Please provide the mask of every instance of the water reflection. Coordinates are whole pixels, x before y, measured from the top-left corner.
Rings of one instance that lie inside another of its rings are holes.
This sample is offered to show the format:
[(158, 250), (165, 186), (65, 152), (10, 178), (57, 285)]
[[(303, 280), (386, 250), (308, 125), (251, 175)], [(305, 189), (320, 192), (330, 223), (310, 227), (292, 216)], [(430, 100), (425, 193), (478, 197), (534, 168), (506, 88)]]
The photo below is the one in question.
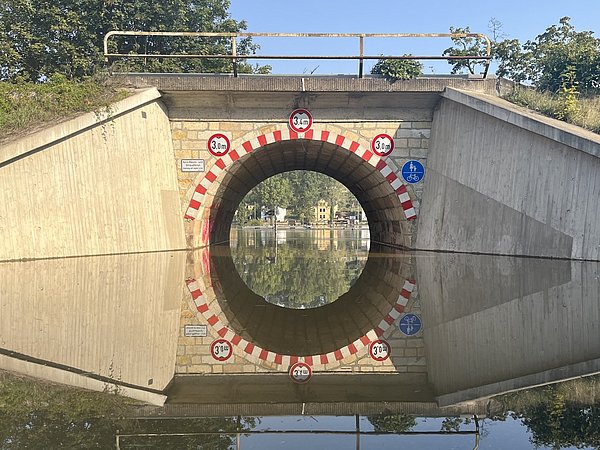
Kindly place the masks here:
[[(253, 292), (242, 279), (235, 268), (230, 245), (219, 245), (210, 249), (210, 276), (199, 270), (198, 277), (204, 277), (203, 301), (206, 305), (206, 316), (214, 315), (232, 332), (263, 350), (286, 356), (314, 356), (315, 362), (320, 361), (322, 356), (353, 344), (353, 351), (364, 348), (366, 344), (359, 340), (369, 334), (369, 339), (375, 339), (375, 329), (379, 327), (388, 329), (393, 321), (390, 317), (386, 323), (380, 324), (396, 307), (405, 286), (405, 281), (415, 278), (410, 254), (399, 254), (391, 248), (378, 245), (371, 246), (363, 271), (346, 292), (335, 301), (317, 308), (305, 309), (283, 308), (269, 303), (261, 296)], [(339, 356), (326, 358), (328, 363), (342, 360)], [(305, 279), (303, 283), (310, 286), (310, 279)]]
[[(308, 415), (319, 416), (319, 426), (343, 427), (332, 416), (342, 416), (353, 424), (358, 413), (362, 430), (390, 429), (416, 431), (423, 429), (472, 429), (460, 416), (484, 416), (482, 448), (506, 448), (505, 438), (517, 429), (524, 449), (533, 444), (551, 446), (600, 446), (600, 390), (600, 270), (598, 263), (486, 256), (404, 252), (372, 245), (361, 273), (346, 272), (346, 260), (338, 270), (352, 282), (336, 302), (311, 309), (293, 310), (269, 304), (248, 288), (235, 269), (235, 259), (249, 261), (248, 272), (252, 272), (260, 255), (268, 255), (274, 245), (292, 250), (310, 248), (308, 254), (321, 255), (323, 242), (342, 251), (366, 251), (359, 239), (347, 243), (343, 237), (300, 243), (294, 234), (275, 235), (252, 230), (237, 241), (233, 255), (228, 245), (192, 253), (167, 253), (0, 263), (0, 369), (87, 389), (108, 390), (165, 406), (128, 410), (125, 415), (139, 418), (121, 419), (123, 405), (87, 398), (82, 394), (33, 397), (51, 391), (46, 385), (27, 387), (0, 378), (0, 448), (20, 448), (27, 442), (40, 443), (44, 437), (56, 447), (87, 439), (101, 448), (114, 445), (116, 433), (137, 436), (124, 439), (123, 449), (141, 443), (148, 448), (213, 446), (234, 447), (242, 438), (242, 449), (271, 445), (261, 437), (244, 437), (241, 431), (262, 430), (267, 422), (290, 427)], [(292, 383), (286, 371), (292, 359), (277, 364), (277, 355), (312, 361), (313, 378), (303, 386)], [(231, 358), (221, 361), (211, 356), (211, 342), (237, 335)], [(403, 336), (398, 323), (408, 310), (422, 319), (422, 329), (414, 336)], [(391, 343), (391, 357), (377, 362), (369, 354), (368, 344), (377, 337)], [(360, 448), (385, 448), (387, 436), (372, 442), (366, 435)], [(154, 431), (164, 434), (195, 432), (187, 442), (173, 436), (146, 436)], [(402, 437), (404, 443), (436, 448), (435, 438), (418, 441)], [(206, 334), (186, 335), (185, 325), (201, 326)], [(191, 296), (188, 287), (194, 278), (202, 293)], [(239, 242), (262, 241), (244, 250)], [(331, 441), (319, 440), (313, 445), (326, 447)], [(448, 448), (445, 440), (437, 448)]]
[(0, 368), (89, 389), (102, 390), (112, 383), (128, 395), (147, 401), (162, 402), (160, 392), (173, 378), (177, 344), (181, 296), (185, 265), (185, 254), (180, 252), (29, 261), (0, 264)]
[(369, 246), (368, 229), (347, 230), (337, 229), (297, 230), (249, 229), (233, 229), (230, 243), (233, 259), (236, 269), (247, 286), (271, 304), (294, 309), (316, 308), (333, 302), (350, 289), (362, 272), (367, 259)]

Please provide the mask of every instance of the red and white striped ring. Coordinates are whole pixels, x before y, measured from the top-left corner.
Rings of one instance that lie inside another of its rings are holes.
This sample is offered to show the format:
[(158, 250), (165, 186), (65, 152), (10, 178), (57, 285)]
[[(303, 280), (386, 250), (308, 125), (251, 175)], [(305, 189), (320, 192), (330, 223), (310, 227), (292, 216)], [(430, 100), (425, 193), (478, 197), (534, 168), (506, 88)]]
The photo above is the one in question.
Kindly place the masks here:
[(412, 220), (416, 218), (416, 213), (406, 187), (397, 175), (398, 169), (394, 170), (395, 165), (391, 160), (387, 161), (372, 152), (368, 147), (362, 146), (359, 142), (349, 139), (342, 135), (329, 131), (312, 129), (304, 133), (297, 133), (291, 130), (277, 130), (273, 132), (260, 135), (244, 142), (237, 148), (230, 151), (223, 157), (219, 158), (196, 187), (185, 214), (185, 219), (190, 220), (196, 219), (204, 197), (209, 188), (223, 170), (242, 156), (266, 145), (276, 142), (301, 139), (314, 140), (332, 143), (351, 152), (356, 154), (376, 168), (386, 179), (398, 196), (407, 220)]
[(380, 338), (383, 334), (400, 316), (408, 302), (415, 285), (414, 279), (405, 281), (402, 291), (393, 307), (377, 326), (353, 342), (337, 350), (328, 353), (308, 356), (283, 355), (262, 348), (244, 339), (220, 321), (217, 315), (210, 309), (196, 279), (188, 279), (186, 283), (196, 308), (213, 328), (220, 337), (226, 339), (258, 362), (268, 362), (285, 370), (291, 365), (299, 361), (303, 361), (312, 366), (331, 364), (357, 353), (374, 341)]

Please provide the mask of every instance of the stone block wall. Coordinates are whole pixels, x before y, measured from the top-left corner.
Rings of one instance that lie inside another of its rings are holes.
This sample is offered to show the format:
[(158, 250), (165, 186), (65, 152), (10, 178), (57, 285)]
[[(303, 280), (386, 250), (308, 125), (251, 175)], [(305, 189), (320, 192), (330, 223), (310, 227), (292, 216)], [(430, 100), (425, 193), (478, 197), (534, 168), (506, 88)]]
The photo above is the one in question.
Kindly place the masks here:
[[(190, 296), (184, 296), (181, 306), (180, 326), (176, 360), (176, 373), (181, 374), (264, 373), (287, 372), (289, 366), (271, 363), (249, 355), (238, 345), (233, 345), (233, 355), (225, 361), (218, 361), (211, 354), (210, 347), (215, 340), (221, 338), (216, 329), (198, 313)], [(341, 360), (322, 365), (315, 360), (312, 373), (370, 373), (374, 372), (389, 373), (427, 373), (427, 361), (422, 329), (415, 336), (406, 336), (400, 330), (398, 324), (403, 314), (400, 314), (379, 338), (374, 334), (367, 334), (372, 339), (383, 339), (391, 345), (391, 355), (386, 361), (378, 362), (371, 358), (368, 345), (360, 348), (356, 354), (344, 356)], [(421, 314), (418, 289), (415, 287), (403, 312)], [(206, 337), (186, 337), (184, 333), (185, 325), (206, 325), (208, 333)]]
[[(217, 133), (225, 135), (231, 141), (231, 149), (239, 149), (242, 143), (277, 130), (287, 130), (288, 126), (286, 120), (272, 121), (241, 121), (209, 121), (172, 119), (171, 124), (175, 162), (177, 169), (182, 212), (185, 213), (196, 187), (203, 179), (206, 174), (214, 165), (218, 158), (212, 155), (207, 148), (210, 137)], [(420, 121), (398, 120), (349, 122), (345, 121), (322, 123), (315, 121), (312, 129), (328, 131), (358, 142), (370, 149), (371, 141), (379, 134), (384, 133), (394, 137), (394, 149), (392, 153), (383, 158), (401, 180), (401, 167), (407, 160), (416, 159), (426, 167), (431, 126), (431, 121)], [(414, 244), (424, 181), (413, 185), (406, 183), (407, 191), (417, 214), (417, 221), (405, 222), (401, 224), (403, 234), (410, 236), (410, 241)], [(200, 159), (204, 161), (204, 172), (183, 172), (182, 161), (186, 159)], [(188, 243), (194, 241), (189, 234), (198, 233), (197, 229), (193, 232), (188, 226)], [(221, 182), (222, 175), (216, 182)], [(246, 153), (242, 149), (240, 154)]]

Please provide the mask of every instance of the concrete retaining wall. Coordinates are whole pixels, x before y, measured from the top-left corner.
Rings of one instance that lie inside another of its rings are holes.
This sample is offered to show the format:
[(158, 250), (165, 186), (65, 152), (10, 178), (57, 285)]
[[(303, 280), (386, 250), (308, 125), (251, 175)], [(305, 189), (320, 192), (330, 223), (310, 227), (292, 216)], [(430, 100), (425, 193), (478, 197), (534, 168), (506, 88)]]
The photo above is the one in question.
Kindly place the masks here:
[(424, 337), (429, 379), (435, 388), (440, 405), (454, 404), (540, 384), (550, 383), (570, 378), (589, 375), (600, 371), (600, 284), (597, 279), (600, 263), (526, 258), (512, 258), (499, 256), (446, 254), (433, 258), (417, 258), (417, 273), (423, 311)]
[(90, 113), (0, 146), (0, 260), (152, 251), (184, 248), (185, 244), (169, 121), (164, 108), (157, 100), (161, 95), (155, 89), (148, 89), (111, 106), (109, 114)]
[(600, 253), (600, 136), (558, 121), (542, 117), (494, 97), (448, 89), (434, 114), (427, 165), (426, 181), (418, 224), (417, 247), (423, 249), (557, 257), (598, 260)]

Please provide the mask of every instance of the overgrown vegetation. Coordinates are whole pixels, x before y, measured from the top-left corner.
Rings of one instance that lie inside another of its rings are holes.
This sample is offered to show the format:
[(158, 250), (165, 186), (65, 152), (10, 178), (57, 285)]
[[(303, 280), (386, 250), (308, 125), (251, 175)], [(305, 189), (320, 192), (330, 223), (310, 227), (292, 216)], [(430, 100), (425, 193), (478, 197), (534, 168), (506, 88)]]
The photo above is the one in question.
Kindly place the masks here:
[(110, 104), (123, 98), (129, 94), (126, 90), (112, 88), (92, 79), (88, 79), (81, 81), (70, 81), (61, 75), (55, 75), (44, 83), (35, 83), (23, 81), (7, 82), (0, 82), (0, 139), (42, 123), (65, 118), (80, 112), (98, 111), (108, 108)]
[[(108, 449), (115, 448), (116, 434), (140, 436), (121, 437), (120, 444), (127, 448), (135, 447), (149, 449), (205, 449), (226, 450), (235, 445), (235, 432), (243, 432), (254, 428), (258, 421), (254, 418), (241, 417), (239, 421), (236, 417), (213, 418), (165, 419), (160, 417), (136, 419), (138, 405), (132, 400), (121, 397), (112, 392), (93, 392), (62, 385), (53, 384), (0, 371), (0, 446), (1, 450), (42, 449)], [(214, 434), (198, 435), (199, 431), (216, 433)]]
[(504, 95), (504, 98), (513, 103), (529, 108), (547, 116), (566, 121), (582, 127), (600, 134), (600, 96), (583, 96), (576, 94), (571, 91), (561, 94), (555, 94), (548, 92), (541, 92), (533, 88), (524, 86), (516, 86), (515, 88)]
[[(237, 32), (246, 29), (246, 22), (232, 19), (227, 11), (231, 3), (227, 0), (204, 0), (196, 2), (181, 0), (164, 0), (160, 2), (141, 0), (133, 2), (128, 0), (83, 0), (79, 1), (59, 0), (48, 2), (44, 0), (6, 0), (0, 3), (0, 80), (14, 80), (20, 77), (38, 81), (58, 73), (70, 80), (80, 79), (97, 73), (104, 65), (102, 48), (104, 35), (110, 30), (212, 32)], [(218, 54), (231, 53), (231, 41), (229, 37), (189, 38), (126, 36), (110, 40), (109, 51), (122, 53), (171, 54), (177, 53), (200, 54)], [(167, 58), (146, 60), (139, 58), (120, 61), (129, 70), (152, 72), (183, 72), (208, 73), (231, 72), (232, 61), (228, 60), (210, 59), (179, 59)], [(249, 38), (237, 40), (237, 54), (252, 54), (256, 47)], [(243, 63), (240, 71), (265, 71), (268, 67), (254, 67)]]
[[(423, 65), (418, 61), (409, 59), (405, 60), (399, 59), (381, 59), (373, 67), (370, 74), (375, 74), (382, 75), (387, 81), (394, 82), (400, 80), (407, 80), (422, 75)], [(412, 56), (410, 55), (402, 55), (405, 56)]]
[[(246, 23), (229, 17), (229, 0), (205, 0), (190, 3), (184, 0), (165, 0), (161, 2), (116, 0), (107, 3), (102, 0), (84, 0), (76, 2), (61, 0), (50, 2), (42, 0), (7, 0), (0, 3), (0, 139), (38, 123), (67, 117), (77, 112), (100, 110), (124, 96), (123, 91), (112, 89), (94, 81), (95, 77), (104, 70), (103, 43), (104, 34), (111, 30), (227, 32), (237, 32), (246, 29)], [(179, 54), (231, 54), (231, 40), (227, 37), (198, 38), (126, 36), (111, 39), (108, 51), (116, 53)], [(167, 58), (155, 59), (128, 58), (120, 60), (118, 70), (160, 72), (229, 73), (232, 69), (232, 60)], [(252, 54), (257, 48), (248, 37), (237, 41), (237, 54)], [(270, 66), (250, 65), (241, 60), (237, 69), (241, 72), (269, 73)]]
[(587, 447), (600, 448), (600, 377), (594, 376), (584, 378), (517, 392), (495, 397), (491, 405), (492, 409), (490, 417), (494, 421), (505, 420), (509, 417), (520, 419), (532, 434), (531, 443), (537, 447), (561, 448), (572, 447), (580, 448)]
[[(596, 38), (592, 31), (577, 31), (571, 23), (569, 17), (562, 17), (557, 25), (552, 25), (534, 39), (521, 44), (517, 39), (505, 39), (501, 23), (494, 19), (490, 19), (490, 30), (492, 34), (492, 56), (499, 65), (495, 75), (514, 81), (518, 86), (504, 97), (510, 101), (537, 111), (548, 116), (581, 126), (595, 132), (600, 132), (600, 113), (598, 109), (600, 102), (600, 39)], [(485, 55), (484, 41), (476, 38), (462, 37), (453, 39), (454, 46), (445, 51), (443, 55)], [(449, 59), (453, 73), (462, 73), (465, 69), (472, 74), (476, 73), (476, 66), (483, 64), (482, 60), (457, 60)], [(450, 27), (451, 32), (469, 33), (469, 28), (458, 28)]]
[(114, 421), (132, 410), (134, 404), (129, 400), (112, 393), (91, 392), (60, 385), (45, 383), (0, 371), (0, 447), (4, 449), (31, 448), (102, 448), (114, 442)]

